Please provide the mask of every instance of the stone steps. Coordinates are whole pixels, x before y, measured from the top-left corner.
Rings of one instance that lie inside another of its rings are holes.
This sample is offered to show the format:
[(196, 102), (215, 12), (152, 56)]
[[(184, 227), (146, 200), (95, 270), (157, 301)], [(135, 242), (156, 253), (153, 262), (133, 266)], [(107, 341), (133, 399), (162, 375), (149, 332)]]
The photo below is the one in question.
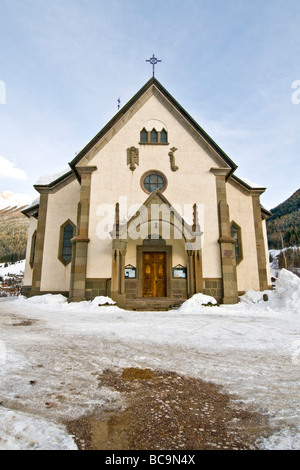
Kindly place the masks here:
[(178, 309), (186, 299), (162, 298), (141, 298), (139, 299), (133, 299), (131, 300), (127, 299), (125, 308), (128, 310), (141, 311), (164, 311)]

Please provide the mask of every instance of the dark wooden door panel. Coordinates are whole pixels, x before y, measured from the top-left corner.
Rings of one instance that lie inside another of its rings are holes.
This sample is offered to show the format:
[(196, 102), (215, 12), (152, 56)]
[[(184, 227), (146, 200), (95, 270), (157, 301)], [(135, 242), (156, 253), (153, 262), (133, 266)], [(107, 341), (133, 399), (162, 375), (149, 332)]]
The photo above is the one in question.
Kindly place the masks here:
[(146, 297), (152, 297), (153, 295), (153, 266), (151, 253), (144, 253), (143, 256), (143, 296)]
[(143, 297), (166, 297), (166, 253), (147, 252), (143, 254)]
[(154, 253), (155, 257), (155, 271), (156, 297), (162, 297), (166, 296), (166, 254), (164, 253)]

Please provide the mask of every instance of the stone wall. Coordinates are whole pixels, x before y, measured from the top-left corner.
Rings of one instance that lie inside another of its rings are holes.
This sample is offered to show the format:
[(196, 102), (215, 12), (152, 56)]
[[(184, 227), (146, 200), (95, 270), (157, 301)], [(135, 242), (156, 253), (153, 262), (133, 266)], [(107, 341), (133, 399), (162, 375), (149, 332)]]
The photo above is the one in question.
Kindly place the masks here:
[(110, 279), (104, 278), (87, 278), (86, 281), (86, 298), (87, 300), (91, 300), (98, 296), (109, 296), (110, 294), (109, 289), (110, 291)]

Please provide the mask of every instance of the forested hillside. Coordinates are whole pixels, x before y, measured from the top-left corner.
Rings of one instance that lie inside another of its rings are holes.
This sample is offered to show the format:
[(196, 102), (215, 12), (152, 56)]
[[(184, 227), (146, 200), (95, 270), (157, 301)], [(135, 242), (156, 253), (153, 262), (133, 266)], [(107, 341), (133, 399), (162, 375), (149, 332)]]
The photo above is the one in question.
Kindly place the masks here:
[(20, 211), (22, 208), (9, 208), (0, 210), (0, 262), (12, 262), (23, 259), (25, 258), (27, 239), (27, 234), (29, 222), (29, 219), (23, 215)]
[(267, 220), (268, 237), (269, 249), (282, 249), (286, 247), (300, 246), (300, 188), (294, 194), (285, 201), (277, 206), (277, 207), (271, 210), (272, 216)]

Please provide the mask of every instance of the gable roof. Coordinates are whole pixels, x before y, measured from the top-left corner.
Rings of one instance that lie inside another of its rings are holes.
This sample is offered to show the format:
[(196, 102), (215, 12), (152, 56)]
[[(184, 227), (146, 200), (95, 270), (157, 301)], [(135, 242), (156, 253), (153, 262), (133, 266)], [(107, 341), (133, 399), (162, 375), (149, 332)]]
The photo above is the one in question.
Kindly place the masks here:
[(187, 112), (161, 84), (155, 77), (152, 77), (119, 111), (100, 131), (76, 156), (69, 164), (69, 165), (76, 175), (79, 176), (76, 170), (76, 166), (85, 156), (109, 131), (130, 109), (140, 98), (145, 93), (152, 87), (156, 88), (172, 105), (191, 126), (222, 159), (227, 164), (231, 170), (228, 176), (236, 170), (237, 166), (228, 156), (205, 131)]

